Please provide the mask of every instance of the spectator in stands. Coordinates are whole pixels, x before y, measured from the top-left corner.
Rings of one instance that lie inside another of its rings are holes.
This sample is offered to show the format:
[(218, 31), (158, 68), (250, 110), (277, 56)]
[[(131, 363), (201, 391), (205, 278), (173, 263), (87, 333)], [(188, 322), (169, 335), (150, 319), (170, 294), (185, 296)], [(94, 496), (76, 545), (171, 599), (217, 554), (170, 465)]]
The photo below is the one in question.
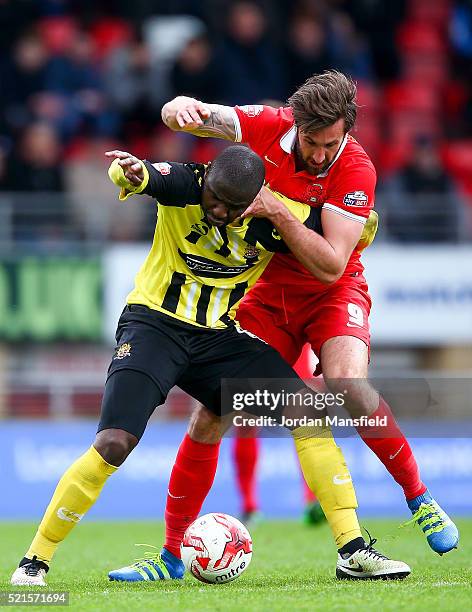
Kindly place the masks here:
[(190, 40), (180, 52), (170, 72), (170, 82), (174, 95), (187, 95), (200, 99), (210, 99), (217, 102), (222, 99), (221, 90), (221, 84), (223, 76), (222, 66), (216, 58), (207, 36), (200, 36)]
[(387, 222), (387, 233), (393, 238), (401, 242), (421, 243), (456, 242), (460, 240), (466, 231), (464, 220), (465, 211), (452, 180), (446, 173), (439, 156), (436, 144), (427, 137), (417, 138), (409, 163), (387, 182), (385, 192), (386, 197), (384, 214)]
[(451, 15), (450, 32), (450, 37), (453, 48), (461, 62), (462, 68), (471, 75), (472, 49), (472, 0), (459, 0), (455, 2)]
[[(53, 127), (46, 123), (35, 122), (24, 129), (17, 147), (9, 161), (5, 188), (9, 191), (26, 192), (15, 196), (12, 216), (13, 228), (13, 236), (15, 240), (27, 241), (41, 250), (43, 244), (47, 247), (49, 240), (59, 241), (66, 236), (70, 239), (73, 235), (70, 227), (68, 202), (64, 197), (51, 197), (51, 192), (62, 192), (64, 188), (63, 165), (63, 150), (57, 133)], [(27, 192), (35, 192), (34, 198)]]
[(87, 129), (91, 135), (111, 135), (116, 131), (117, 119), (107, 105), (107, 101), (103, 92), (102, 78), (94, 60), (92, 39), (86, 32), (78, 32), (72, 38), (68, 47), (62, 55), (58, 55), (51, 58), (46, 68), (45, 83), (47, 91), (56, 96), (56, 100), (61, 103), (61, 111), (56, 118), (58, 127), (65, 138), (70, 138)]
[(458, 120), (456, 131), (459, 136), (463, 138), (472, 138), (472, 0), (457, 0), (454, 4), (451, 14), (450, 29), (450, 39), (452, 47), (454, 64), (456, 73), (463, 86), (464, 98)]
[(0, 61), (6, 57), (11, 51), (22, 32), (24, 32), (39, 14), (38, 0), (22, 0), (20, 8), (18, 0), (2, 0), (0, 3), (0, 30), (2, 34), (0, 38)]
[(266, 17), (259, 5), (247, 0), (239, 0), (231, 6), (228, 18), (226, 35), (221, 46), (217, 51), (217, 57), (224, 71), (223, 88), (223, 101), (229, 104), (242, 103), (246, 100), (256, 100), (269, 97), (274, 98), (285, 98), (287, 92), (285, 75), (282, 62), (283, 57), (277, 46), (270, 39), (267, 32), (268, 26)]
[(331, 17), (329, 21), (329, 36), (330, 50), (332, 57), (332, 62), (331, 67), (349, 74), (354, 78), (367, 80), (372, 78), (372, 65), (369, 47), (361, 34), (357, 31), (353, 21), (348, 14), (337, 11)]
[(8, 130), (15, 131), (24, 127), (31, 119), (40, 93), (44, 91), (45, 68), (47, 60), (47, 52), (40, 38), (32, 32), (27, 32), (20, 37), (13, 48), (13, 52), (4, 55), (0, 59), (0, 111)]
[(290, 27), (286, 52), (288, 83), (288, 91), (294, 91), (309, 77), (332, 67), (333, 60), (328, 48), (327, 37), (327, 32), (320, 19), (300, 12), (293, 20)]
[(62, 157), (63, 153), (58, 134), (52, 126), (43, 122), (38, 122), (27, 125), (20, 139), (19, 144), (12, 156), (9, 163), (7, 182), (7, 189), (14, 191), (44, 191), (48, 192), (63, 191), (64, 187)]
[(405, 17), (408, 0), (396, 0), (392, 2), (385, 2), (385, 0), (336, 0), (336, 7), (351, 16), (357, 29), (363, 33), (367, 38), (371, 53), (375, 76), (382, 81), (386, 81), (399, 77), (401, 72), (401, 63), (395, 39), (397, 27)]
[(113, 51), (106, 60), (104, 75), (104, 80), (106, 92), (112, 106), (122, 117), (124, 124), (133, 124), (133, 131), (136, 132), (136, 125), (154, 125), (160, 121), (160, 109), (163, 101), (161, 90), (162, 71), (158, 65), (152, 62), (149, 50), (145, 43), (138, 38), (129, 43), (120, 46)]

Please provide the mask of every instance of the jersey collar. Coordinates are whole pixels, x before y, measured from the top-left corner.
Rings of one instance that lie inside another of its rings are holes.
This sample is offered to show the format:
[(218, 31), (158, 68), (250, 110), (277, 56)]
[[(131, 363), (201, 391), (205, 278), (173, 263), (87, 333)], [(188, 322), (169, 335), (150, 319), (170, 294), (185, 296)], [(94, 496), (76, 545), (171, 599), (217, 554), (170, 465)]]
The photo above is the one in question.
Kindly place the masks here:
[(286, 153), (290, 154), (293, 150), (297, 133), (297, 128), (295, 124), (280, 138), (280, 146)]
[[(295, 124), (280, 138), (279, 144), (283, 151), (291, 155), (295, 144), (295, 140), (297, 135), (297, 128)], [(343, 151), (347, 143), (348, 139), (348, 134), (346, 134), (342, 142), (336, 155), (332, 161), (323, 173), (318, 174), (316, 178), (322, 178), (326, 177), (330, 169), (338, 159)]]

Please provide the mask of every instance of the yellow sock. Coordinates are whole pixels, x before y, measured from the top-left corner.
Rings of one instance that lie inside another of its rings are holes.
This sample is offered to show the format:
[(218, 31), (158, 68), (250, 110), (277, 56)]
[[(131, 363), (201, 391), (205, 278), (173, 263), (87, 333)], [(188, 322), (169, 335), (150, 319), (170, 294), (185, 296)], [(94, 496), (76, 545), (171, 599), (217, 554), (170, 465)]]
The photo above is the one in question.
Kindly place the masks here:
[(116, 471), (117, 467), (113, 466), (105, 461), (92, 445), (88, 450), (71, 465), (61, 478), (39, 526), (36, 534), (25, 556), (31, 559), (35, 554), (39, 560), (50, 562), (59, 544), (96, 501), (108, 477)]
[(329, 426), (317, 429), (309, 428), (298, 428), (292, 432), (297, 452), (305, 480), (308, 486), (318, 498), (331, 529), (338, 549), (350, 541), (361, 536), (361, 532), (356, 513), (357, 501), (350, 473), (341, 450), (336, 444)]

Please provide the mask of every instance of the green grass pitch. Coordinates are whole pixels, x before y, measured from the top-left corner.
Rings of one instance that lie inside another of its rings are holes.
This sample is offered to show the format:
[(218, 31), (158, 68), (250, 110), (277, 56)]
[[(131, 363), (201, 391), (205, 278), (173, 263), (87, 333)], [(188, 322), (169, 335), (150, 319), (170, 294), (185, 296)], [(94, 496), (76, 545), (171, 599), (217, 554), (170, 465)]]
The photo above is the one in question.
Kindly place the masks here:
[[(365, 520), (365, 525), (378, 540), (377, 548), (391, 556), (406, 561), (412, 568), (412, 575), (404, 581), (375, 581), (357, 582), (337, 581), (334, 576), (336, 554), (327, 526), (308, 527), (296, 522), (265, 522), (251, 529), (254, 542), (254, 555), (250, 567), (240, 579), (225, 585), (205, 585), (188, 576), (182, 581), (126, 584), (107, 581), (107, 571), (130, 563), (134, 558), (142, 555), (142, 549), (134, 547), (134, 543), (161, 544), (163, 532), (163, 523), (129, 522), (104, 523), (85, 522), (75, 529), (58, 551), (48, 577), (48, 589), (70, 591), (70, 610), (105, 611), (167, 610), (174, 611), (275, 611), (294, 612), (299, 610), (362, 611), (470, 610), (472, 606), (472, 520), (460, 520), (461, 539), (460, 548), (442, 557), (432, 553), (416, 528), (398, 529), (398, 522), (383, 520)], [(9, 580), (11, 573), (26, 549), (35, 531), (35, 525), (28, 523), (1, 523), (0, 528), (1, 562), (0, 569), (0, 590), (10, 590)]]

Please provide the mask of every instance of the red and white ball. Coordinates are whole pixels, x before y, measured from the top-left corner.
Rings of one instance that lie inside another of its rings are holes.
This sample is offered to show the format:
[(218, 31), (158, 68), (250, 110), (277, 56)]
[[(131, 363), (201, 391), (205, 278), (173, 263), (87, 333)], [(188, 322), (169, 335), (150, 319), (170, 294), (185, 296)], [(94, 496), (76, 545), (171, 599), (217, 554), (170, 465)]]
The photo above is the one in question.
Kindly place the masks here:
[(203, 582), (220, 584), (232, 581), (239, 577), (247, 568), (252, 558), (252, 539), (246, 527), (237, 519), (226, 514), (218, 513), (210, 513), (200, 517), (191, 524), (186, 531), (181, 546), (181, 557), (186, 568), (194, 577)]

